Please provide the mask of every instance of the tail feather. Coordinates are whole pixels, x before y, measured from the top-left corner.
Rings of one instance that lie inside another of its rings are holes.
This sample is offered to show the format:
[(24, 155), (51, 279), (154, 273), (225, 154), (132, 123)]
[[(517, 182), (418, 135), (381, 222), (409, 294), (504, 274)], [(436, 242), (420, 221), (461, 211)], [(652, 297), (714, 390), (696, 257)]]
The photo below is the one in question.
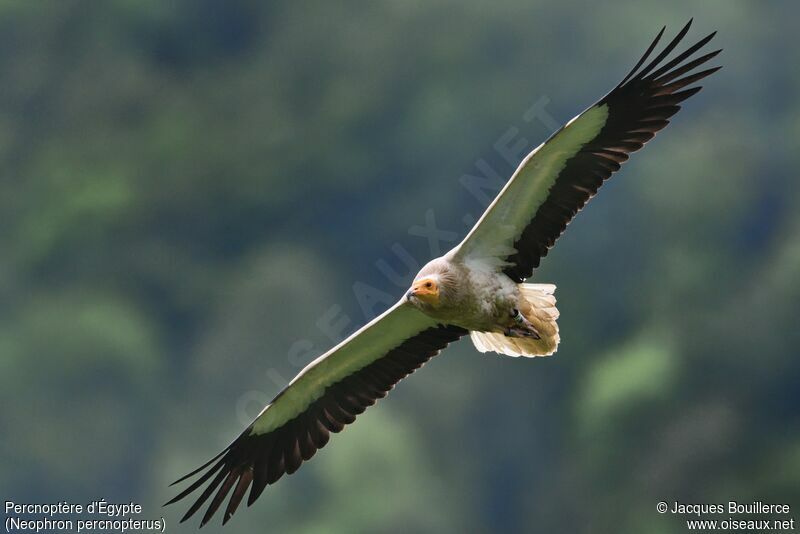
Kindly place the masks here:
[(481, 352), (495, 352), (515, 357), (520, 356), (530, 357), (551, 355), (555, 352), (560, 340), (557, 322), (559, 315), (554, 294), (556, 287), (552, 284), (519, 284), (522, 301), (520, 310), (523, 314), (533, 325), (540, 334), (540, 339), (507, 337), (501, 333), (485, 332), (471, 332), (470, 336), (477, 350)]

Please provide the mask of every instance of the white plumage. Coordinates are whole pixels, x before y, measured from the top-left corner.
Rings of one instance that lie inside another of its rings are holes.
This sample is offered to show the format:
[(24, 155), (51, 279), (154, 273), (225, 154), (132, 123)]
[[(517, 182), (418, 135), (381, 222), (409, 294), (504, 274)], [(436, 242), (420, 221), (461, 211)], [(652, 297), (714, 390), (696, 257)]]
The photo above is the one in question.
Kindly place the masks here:
[(477, 350), (481, 352), (495, 352), (513, 357), (522, 356), (530, 357), (552, 355), (556, 350), (560, 340), (557, 322), (559, 315), (554, 294), (556, 286), (552, 284), (520, 284), (519, 289), (522, 296), (531, 306), (531, 313), (528, 317), (541, 335), (541, 339), (523, 338), (511, 338), (502, 334), (486, 332), (470, 331), (470, 337)]

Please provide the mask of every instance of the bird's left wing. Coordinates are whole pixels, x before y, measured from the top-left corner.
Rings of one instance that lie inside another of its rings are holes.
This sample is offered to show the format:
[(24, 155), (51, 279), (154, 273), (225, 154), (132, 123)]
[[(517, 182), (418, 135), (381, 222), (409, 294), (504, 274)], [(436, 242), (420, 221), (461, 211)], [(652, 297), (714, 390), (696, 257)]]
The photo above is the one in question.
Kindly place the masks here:
[(718, 54), (720, 49), (698, 57), (692, 56), (713, 38), (714, 32), (667, 61), (667, 57), (682, 40), (691, 25), (691, 20), (652, 61), (642, 67), (663, 35), (663, 29), (625, 79), (601, 100), (573, 119), (525, 158), (509, 181), (464, 240), (452, 253), (461, 258), (479, 258), (492, 262), (508, 276), (519, 282), (529, 277), (572, 219), (611, 174), (619, 169), (633, 151), (638, 150), (669, 122), (669, 118), (679, 110), (681, 102), (698, 92), (702, 87), (687, 87), (716, 71), (720, 67), (691, 72)]
[(228, 447), (201, 467), (181, 478), (176, 483), (201, 473), (200, 477), (167, 504), (180, 500), (206, 484), (205, 489), (180, 521), (188, 519), (214, 494), (202, 520), (201, 526), (211, 518), (233, 488), (223, 519), (223, 524), (232, 516), (249, 487), (248, 505), (255, 501), (267, 485), (276, 482), (284, 473), (291, 474), (328, 442), (330, 432), (339, 432), (368, 407), (384, 396), (403, 378), (418, 368), (447, 345), (468, 332), (458, 327), (440, 325), (420, 311), (401, 301), (303, 369), (295, 378)]

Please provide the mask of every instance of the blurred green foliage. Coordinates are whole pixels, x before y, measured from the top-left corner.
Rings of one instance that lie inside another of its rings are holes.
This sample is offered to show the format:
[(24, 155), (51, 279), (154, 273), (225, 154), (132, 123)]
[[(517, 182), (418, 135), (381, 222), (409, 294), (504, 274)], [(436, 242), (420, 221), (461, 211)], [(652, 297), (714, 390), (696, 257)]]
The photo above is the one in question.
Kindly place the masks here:
[[(19, 501), (138, 501), (152, 518), (171, 493), (165, 485), (224, 446), (289, 378), (337, 337), (366, 320), (356, 293), (368, 287), (381, 307), (410, 277), (393, 244), (422, 264), (432, 252), (426, 240), (408, 231), (432, 210), (438, 227), (462, 235), (482, 207), (458, 182), (482, 158), (505, 177), (514, 169), (492, 146), (511, 126), (533, 147), (550, 132), (543, 121), (523, 121), (523, 113), (544, 96), (547, 112), (563, 123), (616, 83), (664, 23), (674, 32), (693, 15), (697, 37), (717, 28), (723, 69), (657, 139), (608, 184), (550, 253), (536, 279), (557, 283), (563, 342), (556, 357), (532, 361), (480, 355), (464, 340), (401, 385), (296, 474), (281, 481), (227, 527), (228, 532), (406, 532), (684, 532), (682, 520), (655, 512), (657, 501), (724, 502), (731, 499), (789, 503), (800, 520), (800, 328), (800, 213), (797, 209), (800, 123), (800, 51), (794, 40), (800, 6), (789, 2), (501, 2), (159, 2), (118, 1), (0, 2), (0, 451), (0, 495)], [(192, 531), (195, 525), (177, 527), (181, 506), (165, 510), (169, 531)], [(381, 274), (380, 259), (405, 277), (400, 285)]]

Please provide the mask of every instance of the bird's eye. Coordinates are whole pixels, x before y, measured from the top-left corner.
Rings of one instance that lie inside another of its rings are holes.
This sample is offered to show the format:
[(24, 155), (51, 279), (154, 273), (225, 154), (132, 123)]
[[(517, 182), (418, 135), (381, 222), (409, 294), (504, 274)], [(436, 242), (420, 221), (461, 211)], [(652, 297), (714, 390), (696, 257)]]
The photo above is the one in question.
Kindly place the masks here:
[(427, 282), (425, 285), (426, 288), (430, 288), (432, 287), (432, 283), (431, 282)]

